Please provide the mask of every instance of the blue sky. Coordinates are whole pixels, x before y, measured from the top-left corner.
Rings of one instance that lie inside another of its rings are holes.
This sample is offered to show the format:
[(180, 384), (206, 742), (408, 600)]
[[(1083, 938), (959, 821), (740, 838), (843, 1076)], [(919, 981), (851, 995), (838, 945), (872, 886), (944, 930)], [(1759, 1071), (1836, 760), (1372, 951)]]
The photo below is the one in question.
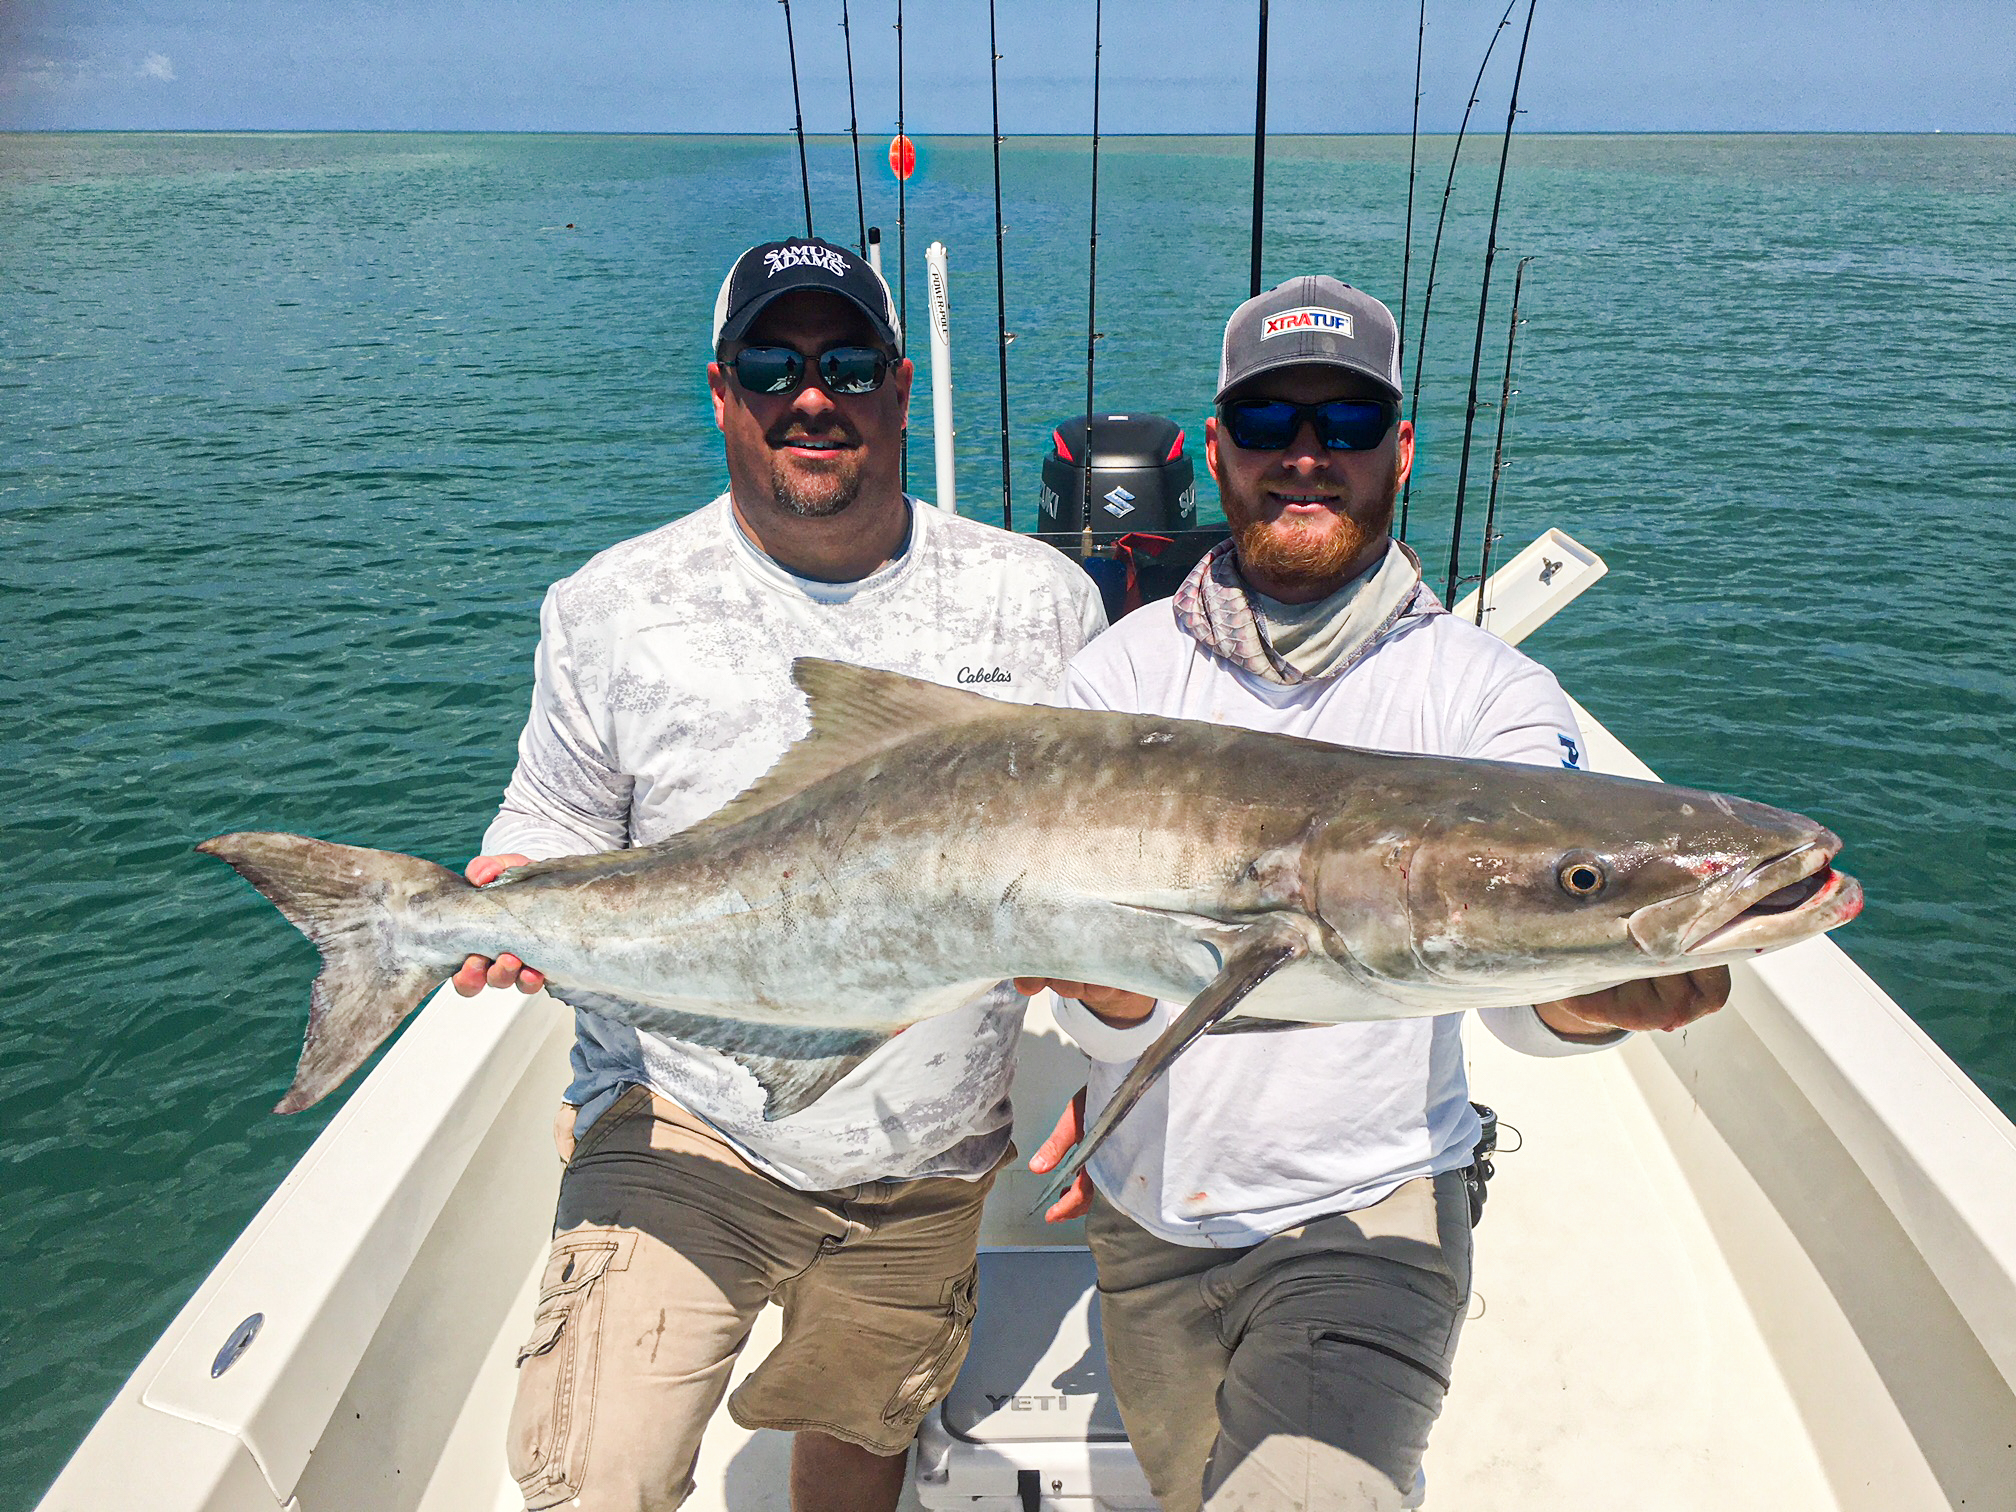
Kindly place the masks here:
[[(782, 10), (772, 0), (171, 0), (0, 0), (0, 128), (771, 131), (790, 127)], [(1541, 0), (1524, 92), (1527, 130), (2016, 130), (2016, 29), (2009, 0)], [(1103, 124), (1109, 131), (1246, 131), (1251, 123), (1253, 0), (1107, 0)], [(1274, 0), (1269, 125), (1282, 131), (1406, 131), (1412, 83), (1415, 4)], [(1000, 5), (1004, 130), (1083, 132), (1090, 124), (1091, 0), (1006, 0)], [(906, 0), (907, 116), (916, 133), (986, 130), (986, 0)], [(1423, 127), (1452, 130), (1502, 1), (1430, 0)], [(838, 0), (793, 0), (808, 129), (844, 130), (846, 101)], [(851, 0), (863, 130), (881, 134), (894, 122), (894, 0)]]

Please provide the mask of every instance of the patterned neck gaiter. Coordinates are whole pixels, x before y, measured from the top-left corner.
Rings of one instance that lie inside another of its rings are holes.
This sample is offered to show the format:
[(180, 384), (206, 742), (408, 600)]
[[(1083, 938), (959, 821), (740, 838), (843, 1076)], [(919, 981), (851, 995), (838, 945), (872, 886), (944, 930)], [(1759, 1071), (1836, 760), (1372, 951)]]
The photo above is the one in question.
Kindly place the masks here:
[(1322, 601), (1306, 605), (1283, 605), (1252, 591), (1238, 571), (1233, 542), (1228, 539), (1209, 551), (1179, 587), (1172, 601), (1177, 624), (1212, 653), (1267, 681), (1286, 686), (1341, 676), (1405, 617), (1446, 612), (1435, 594), (1422, 583), (1419, 559), (1406, 544), (1393, 540), (1378, 567), (1348, 582)]

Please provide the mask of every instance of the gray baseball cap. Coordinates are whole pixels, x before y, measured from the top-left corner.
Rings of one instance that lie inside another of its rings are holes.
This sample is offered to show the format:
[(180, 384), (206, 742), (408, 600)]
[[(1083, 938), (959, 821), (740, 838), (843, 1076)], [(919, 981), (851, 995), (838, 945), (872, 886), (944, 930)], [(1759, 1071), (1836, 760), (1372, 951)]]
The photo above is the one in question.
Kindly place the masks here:
[(1307, 275), (1291, 279), (1244, 302), (1231, 316), (1224, 334), (1217, 402), (1222, 402), (1233, 389), (1262, 374), (1284, 368), (1307, 365), (1329, 365), (1347, 369), (1378, 383), (1396, 400), (1403, 396), (1398, 331), (1392, 312), (1377, 299), (1328, 275)]

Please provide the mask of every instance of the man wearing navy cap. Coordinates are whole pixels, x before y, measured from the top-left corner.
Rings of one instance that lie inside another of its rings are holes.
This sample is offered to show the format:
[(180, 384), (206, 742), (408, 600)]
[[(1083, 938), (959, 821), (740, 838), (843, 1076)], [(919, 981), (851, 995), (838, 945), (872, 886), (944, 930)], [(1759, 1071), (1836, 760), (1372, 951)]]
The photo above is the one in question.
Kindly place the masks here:
[[(797, 1512), (883, 1512), (897, 1504), (907, 1448), (925, 1412), (948, 1390), (966, 1351), (980, 1206), (1009, 1145), (1008, 1087), (1023, 1005), (1005, 985), (894, 1038), (803, 1111), (769, 1121), (751, 1074), (716, 1053), (581, 1012), (558, 1138), (567, 1157), (550, 1254), (519, 1368), (507, 1457), (529, 1508), (674, 1509), (689, 1494), (699, 1441), (758, 1313), (771, 1301), (783, 1307), (782, 1339), (728, 1402), (738, 1424), (794, 1431), (791, 1501)], [(868, 664), (948, 684), (984, 667), (990, 695), (1027, 703), (1056, 697), (1068, 658), (1105, 624), (1092, 581), (1049, 547), (920, 504), (901, 489), (901, 444), (912, 378), (890, 289), (863, 259), (824, 241), (793, 239), (753, 247), (735, 262), (715, 303), (708, 382), (726, 451), (729, 492), (665, 526), (605, 551), (551, 589), (543, 606), (532, 708), (502, 807), (467, 875), (481, 885), (527, 860), (656, 843), (704, 818), (761, 775), (808, 726), (805, 702), (788, 675), (796, 655)], [(455, 979), (460, 990), (541, 984), (534, 963), (472, 957)]]
[[(1087, 1211), (1112, 1382), (1131, 1439), (1163, 1512), (1382, 1512), (1419, 1503), (1427, 1435), (1441, 1408), (1468, 1299), (1479, 1118), (1467, 1096), (1459, 1014), (1203, 1038), (1184, 1053), (1097, 1152), (1053, 1219)], [(1572, 709), (1551, 674), (1491, 635), (1448, 614), (1421, 580), (1419, 559), (1387, 532), (1415, 451), (1411, 426), (1402, 420), (1398, 330), (1383, 303), (1331, 277), (1297, 277), (1242, 304), (1227, 324), (1206, 453), (1231, 530), (1169, 600), (1135, 612), (1073, 659), (1066, 682), (1070, 705), (1201, 719), (1373, 749), (1550, 764), (1580, 761)], [(1585, 1053), (1637, 1029), (1676, 1029), (1722, 1004), (1729, 976), (1722, 968), (1477, 1016), (1512, 1047), (1541, 1057)], [(1094, 1116), (1170, 1015), (1171, 1005), (1087, 983), (1048, 983), (1063, 995), (1056, 1017), (1094, 1059), (1085, 1100)], [(1082, 1103), (1030, 1163), (1051, 1170), (1076, 1139)]]

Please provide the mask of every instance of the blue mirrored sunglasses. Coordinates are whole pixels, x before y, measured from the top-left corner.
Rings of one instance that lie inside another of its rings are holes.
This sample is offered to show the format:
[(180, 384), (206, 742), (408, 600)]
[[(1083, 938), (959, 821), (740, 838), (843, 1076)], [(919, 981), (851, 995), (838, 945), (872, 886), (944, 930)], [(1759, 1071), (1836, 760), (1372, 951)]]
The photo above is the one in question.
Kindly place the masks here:
[(1276, 451), (1289, 447), (1305, 423), (1311, 424), (1321, 446), (1330, 451), (1363, 451), (1378, 447), (1399, 418), (1400, 403), (1388, 400), (1343, 399), (1301, 406), (1284, 400), (1248, 399), (1219, 405), (1218, 418), (1234, 445), (1243, 450)]

